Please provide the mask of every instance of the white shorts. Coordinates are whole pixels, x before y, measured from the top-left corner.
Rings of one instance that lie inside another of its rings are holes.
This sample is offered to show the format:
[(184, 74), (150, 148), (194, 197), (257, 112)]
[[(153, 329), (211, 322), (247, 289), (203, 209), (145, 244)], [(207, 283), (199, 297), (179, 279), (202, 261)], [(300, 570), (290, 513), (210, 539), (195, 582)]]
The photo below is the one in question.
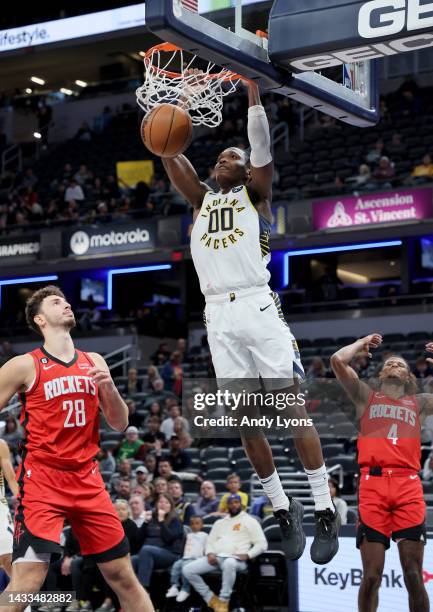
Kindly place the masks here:
[(9, 509), (7, 505), (0, 503), (0, 555), (11, 554), (13, 546), (13, 523)]
[(282, 389), (292, 386), (296, 380), (303, 380), (305, 376), (297, 344), (283, 315), (279, 298), (269, 287), (265, 286), (216, 296), (206, 296), (205, 320), (215, 373), (218, 380), (254, 379), (263, 378), (266, 387), (274, 389)]

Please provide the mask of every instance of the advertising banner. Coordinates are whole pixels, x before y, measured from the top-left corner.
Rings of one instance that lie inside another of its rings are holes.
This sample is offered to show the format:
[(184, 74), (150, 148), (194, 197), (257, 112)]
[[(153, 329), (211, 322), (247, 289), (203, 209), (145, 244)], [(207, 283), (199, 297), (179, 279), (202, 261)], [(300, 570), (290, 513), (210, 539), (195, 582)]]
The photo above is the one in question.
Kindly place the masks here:
[[(360, 553), (356, 546), (354, 537), (340, 537), (340, 546), (338, 554), (330, 563), (324, 566), (319, 566), (312, 563), (309, 554), (304, 554), (298, 563), (299, 612), (322, 612), (330, 610), (334, 612), (358, 612), (357, 598), (359, 587), (362, 576), (362, 567)], [(407, 592), (405, 587), (396, 543), (391, 543), (391, 547), (386, 553), (385, 565), (379, 597), (379, 603), (378, 612), (407, 612), (408, 608)], [(433, 601), (433, 546), (429, 540), (425, 548), (424, 569), (424, 580), (430, 601)], [(312, 542), (312, 537), (307, 537), (306, 553)]]
[(65, 256), (76, 257), (89, 257), (106, 253), (112, 255), (120, 253), (142, 250), (150, 250), (154, 248), (156, 243), (156, 222), (147, 220), (146, 221), (139, 220), (135, 223), (117, 225), (103, 225), (96, 227), (93, 226), (83, 227), (63, 233), (63, 252)]
[(315, 230), (351, 228), (359, 226), (404, 222), (432, 217), (432, 188), (421, 188), (419, 189), (408, 189), (370, 194), (362, 194), (358, 196), (338, 197), (326, 200), (314, 201), (312, 205), (313, 211), (313, 226)]
[(18, 237), (0, 241), (0, 265), (9, 264), (13, 261), (24, 259), (31, 261), (37, 259), (40, 248), (40, 238), (37, 234), (24, 237)]

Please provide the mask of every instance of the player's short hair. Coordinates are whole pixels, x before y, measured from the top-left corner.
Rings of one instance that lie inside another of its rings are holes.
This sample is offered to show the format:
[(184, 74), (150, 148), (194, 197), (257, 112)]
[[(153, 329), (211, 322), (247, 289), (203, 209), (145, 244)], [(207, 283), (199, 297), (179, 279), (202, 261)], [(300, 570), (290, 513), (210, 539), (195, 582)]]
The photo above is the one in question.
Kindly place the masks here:
[(53, 295), (66, 299), (65, 296), (59, 287), (53, 285), (49, 285), (34, 292), (28, 300), (27, 299), (25, 310), (26, 322), (31, 329), (42, 336), (39, 326), (35, 323), (34, 318), (40, 312), (40, 308), (43, 301), (46, 298)]

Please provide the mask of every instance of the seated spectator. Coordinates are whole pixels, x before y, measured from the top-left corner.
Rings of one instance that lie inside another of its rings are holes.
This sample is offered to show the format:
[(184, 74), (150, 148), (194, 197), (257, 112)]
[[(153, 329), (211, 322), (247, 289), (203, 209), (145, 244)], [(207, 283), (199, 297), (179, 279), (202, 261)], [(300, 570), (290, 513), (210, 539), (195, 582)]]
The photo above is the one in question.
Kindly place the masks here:
[(203, 521), (201, 517), (196, 516), (192, 516), (190, 521), (191, 533), (187, 533), (182, 558), (177, 560), (172, 566), (170, 580), (170, 588), (166, 594), (166, 598), (172, 598), (176, 597), (176, 602), (180, 603), (186, 601), (190, 594), (190, 585), (188, 581), (182, 574), (183, 568), (189, 563), (194, 560), (205, 556), (206, 545), (208, 537), (207, 533), (203, 531)]
[(129, 399), (124, 400), (128, 408), (128, 420), (129, 426), (133, 426), (137, 428), (141, 427), (143, 421), (143, 417), (136, 413), (136, 405), (135, 401), (129, 398)]
[[(211, 608), (223, 612), (228, 612), (230, 599), (236, 579), (237, 572), (247, 569), (247, 561), (256, 557), (267, 550), (268, 543), (259, 522), (242, 510), (242, 504), (240, 496), (232, 493), (227, 500), (228, 516), (214, 523), (210, 532), (206, 546), (206, 556), (190, 563), (183, 568), (183, 575)], [(218, 597), (212, 592), (201, 576), (214, 570), (218, 567), (222, 570), (222, 583), (220, 592)]]
[(174, 433), (177, 437), (179, 442), (179, 449), (183, 450), (187, 448), (191, 447), (193, 441), (191, 436), (186, 428), (186, 423), (184, 418), (179, 416), (179, 417), (175, 418), (174, 425)]
[(175, 351), (170, 355), (170, 360), (165, 363), (160, 372), (161, 377), (164, 381), (166, 390), (171, 391), (178, 397), (181, 397), (182, 389), (183, 368), (182, 367), (182, 353), (179, 351)]
[(161, 494), (167, 494), (168, 492), (168, 481), (166, 478), (162, 477), (157, 477), (153, 482), (155, 494), (156, 497), (160, 495)]
[(398, 133), (393, 133), (391, 142), (386, 146), (387, 153), (391, 156), (393, 160), (397, 161), (405, 156), (407, 151), (407, 148), (402, 141), (402, 136)]
[(335, 507), (341, 518), (341, 524), (346, 526), (347, 522), (347, 511), (348, 509), (346, 501), (340, 497), (340, 492), (338, 482), (335, 478), (329, 478), (328, 481), (331, 497)]
[(11, 343), (8, 341), (3, 341), (1, 345), (1, 352), (0, 361), (1, 365), (2, 365), (14, 357), (18, 355), (17, 354), (14, 350)]
[(118, 461), (117, 471), (111, 476), (110, 482), (110, 486), (112, 490), (116, 490), (117, 485), (121, 479), (126, 479), (131, 480), (132, 474), (131, 464), (129, 459), (125, 458)]
[(153, 381), (153, 392), (150, 396), (152, 400), (157, 401), (163, 401), (169, 398), (175, 397), (172, 392), (164, 390), (164, 381), (160, 378), (158, 378)]
[(416, 377), (422, 379), (427, 378), (433, 376), (433, 369), (427, 360), (423, 357), (417, 358), (413, 372)]
[(358, 170), (358, 174), (351, 177), (347, 178), (345, 182), (355, 189), (368, 188), (367, 186), (370, 181), (371, 177), (371, 171), (370, 167), (366, 164), (361, 164)]
[[(181, 416), (181, 411), (179, 406), (176, 404), (171, 406), (169, 410), (169, 416), (162, 422), (161, 427), (161, 431), (165, 436), (166, 440), (170, 440), (171, 437), (174, 433), (174, 423), (176, 418)], [(189, 429), (186, 419), (183, 419), (187, 432)]]
[(138, 373), (136, 368), (130, 368), (128, 372), (127, 390), (128, 396), (142, 391), (142, 380), (138, 379)]
[(380, 159), (378, 168), (374, 171), (373, 176), (373, 180), (377, 185), (378, 187), (385, 188), (392, 188), (392, 180), (395, 175), (395, 170), (388, 157), (382, 156)]
[(273, 508), (272, 504), (266, 494), (254, 499), (250, 513), (252, 516), (256, 516), (262, 519), (269, 515), (273, 515)]
[(157, 366), (162, 365), (168, 360), (170, 355), (170, 351), (166, 342), (163, 342), (159, 344), (158, 348), (155, 352), (151, 357), (153, 364)]
[(64, 200), (68, 203), (75, 202), (82, 202), (85, 198), (84, 193), (82, 188), (75, 179), (72, 179), (69, 184), (65, 192)]
[(429, 455), (425, 461), (423, 468), (422, 474), (422, 478), (424, 481), (428, 481), (433, 479), (433, 450)]
[(23, 433), (22, 429), (17, 420), (14, 416), (11, 415), (6, 418), (5, 432), (2, 435), (2, 437), (12, 449), (17, 448), (18, 444), (23, 438)]
[(183, 549), (184, 535), (183, 526), (176, 513), (173, 500), (170, 495), (164, 494), (160, 494), (157, 499), (150, 521), (143, 524), (141, 528), (144, 538), (144, 543), (140, 550), (135, 564), (140, 582), (145, 588), (149, 587), (152, 574), (154, 569), (163, 569), (171, 567), (173, 563), (179, 559)]
[(172, 498), (174, 503), (176, 512), (179, 518), (185, 526), (190, 524), (190, 520), (194, 513), (193, 505), (189, 502), (184, 499), (184, 494), (182, 484), (178, 478), (171, 478), (168, 482), (168, 491)]
[(180, 448), (180, 442), (179, 437), (175, 434), (173, 434), (170, 439), (169, 444), (169, 452), (166, 456), (170, 461), (172, 466), (175, 471), (183, 471), (187, 469), (191, 464), (191, 457), (185, 451)]
[(180, 353), (181, 357), (181, 361), (182, 363), (185, 359), (187, 355), (187, 342), (185, 338), (178, 338), (176, 345), (176, 351)]
[(134, 487), (137, 485), (141, 486), (142, 485), (146, 483), (148, 478), (149, 473), (147, 469), (144, 465), (141, 465), (136, 468), (134, 472), (135, 477), (132, 481), (131, 486)]
[(422, 182), (422, 180), (427, 181), (433, 179), (433, 165), (431, 155), (427, 154), (423, 158), (421, 164), (415, 167), (412, 172), (412, 177), (418, 181), (416, 182)]
[(242, 510), (245, 511), (248, 505), (248, 495), (240, 490), (241, 488), (241, 482), (240, 478), (236, 473), (232, 473), (227, 477), (226, 486), (229, 492), (223, 495), (220, 501), (218, 508), (219, 513), (228, 513), (228, 506), (227, 501), (231, 495), (237, 495), (240, 497), (242, 504)]
[(325, 378), (329, 378), (331, 374), (320, 357), (313, 357), (310, 365), (306, 373), (307, 380), (320, 379)]
[(88, 142), (92, 140), (93, 134), (93, 132), (87, 122), (83, 122), (77, 132), (75, 136), (76, 139), (79, 140)]
[(214, 483), (208, 480), (201, 482), (200, 490), (200, 494), (197, 501), (194, 505), (194, 516), (204, 517), (203, 516), (217, 512), (219, 504)]
[(144, 459), (144, 464), (148, 471), (148, 476), (147, 481), (151, 483), (154, 479), (157, 471), (157, 458), (155, 454), (151, 452), (147, 453)]
[(369, 150), (366, 156), (366, 161), (370, 164), (378, 164), (381, 157), (385, 156), (384, 142), (382, 138), (379, 138), (375, 143), (373, 148)]
[(149, 416), (156, 416), (160, 419), (161, 419), (163, 412), (160, 403), (155, 401), (150, 405), (149, 412)]
[(158, 416), (149, 416), (146, 422), (147, 430), (148, 430), (142, 437), (143, 442), (151, 447), (155, 447), (155, 444), (158, 440), (162, 446), (165, 445), (166, 438), (164, 434), (160, 429), (162, 425)]
[(355, 370), (359, 377), (365, 379), (374, 376), (376, 368), (372, 362), (362, 353), (358, 353), (353, 359), (351, 363), (352, 368)]
[(38, 181), (38, 178), (31, 167), (28, 167), (25, 172), (20, 186), (25, 188), (29, 187), (34, 188)]
[(126, 429), (125, 436), (125, 440), (121, 444), (118, 450), (117, 455), (117, 459), (132, 458), (130, 459), (136, 458), (139, 453), (140, 449), (144, 443), (138, 436), (138, 431), (137, 427), (130, 426)]
[(201, 477), (194, 473), (182, 471), (182, 472), (173, 470), (170, 460), (166, 458), (162, 457), (159, 461), (158, 466), (158, 475), (168, 481), (173, 477), (177, 477), (182, 480), (188, 480), (192, 481), (196, 480), (201, 481)]
[(153, 483), (143, 483), (141, 486), (142, 492), (141, 490), (141, 495), (144, 501), (146, 511), (154, 507), (155, 494), (155, 490), (153, 484)]
[(131, 493), (131, 481), (127, 478), (121, 478), (118, 482), (115, 487), (115, 500), (124, 500), (128, 501), (130, 497)]
[(137, 527), (141, 527), (145, 520), (145, 503), (143, 497), (139, 495), (132, 495), (130, 498), (128, 503), (130, 512), (131, 520), (133, 520), (137, 526)]
[(116, 469), (116, 462), (113, 456), (113, 453), (111, 449), (100, 449), (97, 457), (99, 464), (99, 469), (102, 473), (102, 471), (110, 472), (114, 473)]
[(157, 367), (153, 365), (149, 366), (147, 371), (148, 379), (148, 388), (153, 390), (153, 383), (155, 380), (160, 378), (159, 372)]

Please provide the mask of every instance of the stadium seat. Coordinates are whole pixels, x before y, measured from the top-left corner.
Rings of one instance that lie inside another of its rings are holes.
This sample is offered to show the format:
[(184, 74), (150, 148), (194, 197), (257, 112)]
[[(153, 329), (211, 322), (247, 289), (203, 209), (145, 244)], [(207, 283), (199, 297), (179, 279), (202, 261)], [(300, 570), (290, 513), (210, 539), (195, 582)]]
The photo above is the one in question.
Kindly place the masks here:
[(218, 479), (223, 479), (227, 477), (230, 473), (231, 471), (230, 467), (226, 467), (228, 468), (218, 468), (207, 470), (205, 474), (206, 478), (207, 479), (211, 480)]
[(221, 468), (230, 469), (230, 462), (228, 458), (226, 457), (222, 457), (224, 458), (216, 458), (208, 459), (205, 463), (205, 467), (208, 471), (211, 470)]
[(222, 519), (223, 517), (216, 515), (210, 514), (212, 515), (205, 515), (203, 518), (203, 523), (207, 525), (212, 525), (217, 521)]
[[(270, 550), (256, 557), (250, 567), (250, 579), (256, 593), (260, 610), (266, 609), (273, 609), (277, 605), (279, 609), (288, 610), (288, 581), (287, 562), (283, 552), (276, 550)], [(267, 607), (272, 605), (272, 608)]]
[(322, 445), (322, 449), (323, 453), (325, 459), (337, 456), (344, 451), (344, 445), (340, 443), (336, 443), (334, 444), (330, 444)]
[(347, 523), (350, 524), (356, 524), (358, 520), (358, 512), (357, 508), (349, 507), (347, 510)]
[(216, 458), (222, 458), (227, 456), (227, 448), (223, 447), (209, 447), (205, 449), (204, 450), (201, 456), (203, 461), (205, 462), (211, 459)]
[(341, 465), (345, 474), (354, 473), (358, 472), (358, 465), (353, 457), (345, 455), (339, 455), (332, 457), (328, 458), (328, 466), (331, 467), (338, 465)]
[(262, 527), (263, 531), (266, 527), (273, 525), (277, 525), (277, 522), (273, 514), (269, 514), (271, 515), (267, 515), (262, 521)]

